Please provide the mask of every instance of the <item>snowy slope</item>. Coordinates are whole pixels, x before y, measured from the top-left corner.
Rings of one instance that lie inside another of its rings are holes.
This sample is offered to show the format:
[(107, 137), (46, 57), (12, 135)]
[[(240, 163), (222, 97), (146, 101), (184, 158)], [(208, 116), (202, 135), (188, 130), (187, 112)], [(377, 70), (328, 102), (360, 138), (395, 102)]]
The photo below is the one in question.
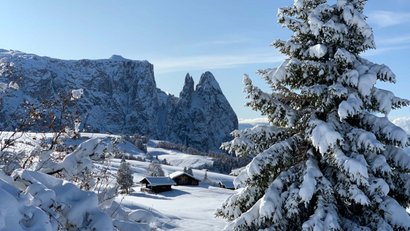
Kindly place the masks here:
[(243, 130), (244, 129), (253, 127), (257, 125), (268, 125), (269, 123), (267, 118), (261, 117), (263, 118), (246, 119), (239, 119), (239, 123), (238, 128), (239, 130)]
[[(116, 199), (119, 203), (121, 200), (123, 205), (130, 208), (141, 207), (159, 212), (170, 219), (168, 224), (174, 227), (172, 230), (190, 231), (194, 229), (199, 231), (214, 230), (222, 230), (226, 223), (225, 219), (215, 218), (214, 214), (216, 210), (226, 198), (233, 194), (233, 190), (218, 188), (205, 183), (200, 183), (199, 187), (191, 186), (173, 186), (173, 190), (169, 192), (165, 192), (158, 194), (149, 194), (141, 192), (138, 185), (133, 188), (136, 191), (123, 198), (121, 196)], [(134, 161), (127, 161), (131, 164), (134, 175), (134, 182), (138, 182), (146, 176), (146, 169), (150, 163), (145, 162)], [(233, 177), (219, 173), (207, 172), (208, 179), (216, 184), (219, 180), (224, 181), (233, 181)], [(162, 165), (165, 175), (170, 175), (172, 172), (184, 170), (180, 167)], [(193, 169), (193, 173), (196, 178), (203, 180), (205, 171)], [(113, 160), (113, 166), (119, 166), (119, 160)]]
[[(140, 192), (139, 181), (147, 175), (147, 169), (150, 163), (132, 160), (127, 160), (133, 173), (134, 186), (130, 195), (119, 194), (113, 202), (96, 200), (101, 196), (95, 191), (80, 190), (75, 184), (41, 172), (20, 169), (14, 172), (12, 178), (0, 172), (0, 199), (2, 203), (0, 207), (0, 230), (56, 230), (59, 223), (97, 230), (112, 230), (108, 227), (114, 226), (114, 230), (126, 231), (131, 230), (192, 230), (193, 226), (197, 230), (221, 230), (226, 224), (225, 220), (214, 218), (214, 212), (226, 198), (232, 195), (234, 191), (215, 187), (219, 181), (233, 181), (233, 176), (193, 169), (193, 175), (202, 181), (198, 187), (173, 186), (173, 191), (159, 194), (152, 194)], [(89, 157), (95, 158), (106, 152), (120, 152), (127, 155), (145, 157), (143, 153), (130, 143), (119, 136), (89, 133), (83, 133), (80, 139), (64, 139), (64, 145), (74, 147), (66, 156), (55, 164), (66, 169), (60, 176), (67, 180), (86, 165), (91, 164)], [(31, 153), (39, 144), (52, 137), (51, 133), (26, 133), (17, 135), (18, 138), (13, 146), (9, 147), (6, 151), (16, 153)], [(176, 162), (180, 156), (184, 163), (205, 163), (210, 161), (201, 156), (196, 156), (150, 147), (150, 152), (164, 152), (159, 157), (166, 156)], [(103, 161), (94, 162), (94, 169), (108, 169), (109, 185), (113, 186), (115, 174), (120, 164), (120, 159), (107, 159)], [(161, 165), (166, 175), (183, 170), (182, 166)], [(4, 131), (1, 135), (2, 142), (12, 134)], [(48, 216), (59, 217), (57, 221), (49, 221)], [(207, 180), (203, 181), (206, 173)]]
[[(161, 220), (162, 224), (155, 224), (158, 229), (168, 230), (169, 229), (181, 231), (190, 231), (194, 229), (198, 231), (204, 231), (213, 230), (217, 231), (222, 230), (226, 224), (226, 220), (215, 218), (215, 211), (225, 199), (234, 193), (234, 191), (213, 186), (211, 185), (217, 185), (218, 181), (233, 181), (234, 177), (227, 175), (211, 172), (206, 172), (209, 183), (200, 182), (199, 187), (181, 186), (174, 186), (172, 191), (159, 194), (149, 194), (141, 192), (138, 182), (146, 176), (149, 163), (140, 161), (128, 160), (133, 171), (134, 181), (137, 185), (132, 189), (136, 190), (128, 196), (122, 197), (118, 197), (117, 201), (122, 203), (125, 207), (133, 208), (140, 207), (158, 212), (167, 218)], [(205, 164), (212, 164), (212, 160), (210, 160), (206, 157), (186, 154), (180, 152), (152, 147), (149, 146), (147, 151), (153, 155), (157, 153), (160, 160), (166, 158), (168, 162), (179, 166), (174, 166), (162, 165), (165, 175), (178, 171), (182, 171), (184, 167), (194, 167), (190, 164), (201, 166)], [(193, 176), (203, 181), (206, 170), (193, 169)], [(111, 162), (114, 171), (119, 166), (120, 162), (117, 158)], [(164, 223), (168, 218), (168, 223), (171, 227), (166, 226)]]
[(157, 156), (159, 160), (163, 161), (164, 159), (168, 163), (173, 166), (176, 166), (184, 168), (184, 167), (189, 168), (189, 167), (194, 168), (200, 169), (201, 168), (205, 168), (208, 166), (212, 166), (213, 162), (212, 158), (209, 157), (196, 155), (186, 154), (178, 151), (165, 149), (161, 148), (151, 147), (149, 145), (147, 149), (149, 154), (153, 156)]

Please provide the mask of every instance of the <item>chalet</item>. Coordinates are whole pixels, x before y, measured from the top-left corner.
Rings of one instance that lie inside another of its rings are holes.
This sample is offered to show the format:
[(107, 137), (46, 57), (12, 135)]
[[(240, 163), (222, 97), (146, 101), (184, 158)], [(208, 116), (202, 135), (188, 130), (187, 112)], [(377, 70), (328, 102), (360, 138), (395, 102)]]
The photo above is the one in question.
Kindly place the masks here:
[(176, 185), (198, 185), (200, 180), (195, 178), (195, 177), (190, 174), (181, 171), (177, 171), (169, 175), (169, 177), (176, 182)]
[(151, 192), (154, 193), (158, 193), (166, 191), (170, 191), (172, 190), (171, 186), (176, 184), (171, 178), (167, 177), (146, 177), (140, 181), (141, 185), (141, 191)]
[(228, 189), (235, 190), (235, 187), (232, 181), (220, 180), (218, 183), (218, 184), (220, 188), (224, 188)]

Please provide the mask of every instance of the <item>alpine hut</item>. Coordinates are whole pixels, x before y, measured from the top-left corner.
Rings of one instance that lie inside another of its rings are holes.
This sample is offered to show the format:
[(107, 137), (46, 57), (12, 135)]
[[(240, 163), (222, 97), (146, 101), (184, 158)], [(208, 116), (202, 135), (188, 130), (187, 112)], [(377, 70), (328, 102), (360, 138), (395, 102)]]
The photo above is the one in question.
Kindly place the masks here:
[(172, 180), (176, 182), (176, 185), (193, 185), (197, 186), (198, 185), (200, 180), (196, 178), (190, 174), (185, 172), (180, 171), (176, 171), (176, 172), (170, 174), (169, 176)]
[(158, 193), (166, 191), (170, 191), (172, 190), (171, 186), (177, 184), (169, 177), (158, 177), (151, 176), (143, 178), (140, 182), (141, 186), (141, 191), (151, 192), (154, 193)]

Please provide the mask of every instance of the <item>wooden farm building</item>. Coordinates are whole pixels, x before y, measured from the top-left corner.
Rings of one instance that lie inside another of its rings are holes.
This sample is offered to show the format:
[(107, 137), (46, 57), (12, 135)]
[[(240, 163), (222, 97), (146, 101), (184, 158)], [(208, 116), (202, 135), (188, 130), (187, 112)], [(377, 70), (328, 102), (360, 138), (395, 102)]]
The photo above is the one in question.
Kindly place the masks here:
[(169, 175), (170, 178), (176, 182), (176, 185), (198, 185), (200, 180), (197, 179), (193, 176), (185, 172), (179, 171), (178, 171)]
[(140, 181), (141, 185), (141, 191), (151, 192), (154, 193), (158, 193), (166, 191), (170, 191), (172, 190), (171, 186), (176, 184), (171, 178), (167, 177), (146, 177)]
[(221, 180), (218, 182), (219, 186), (219, 187), (233, 190), (235, 189), (235, 187), (232, 181)]

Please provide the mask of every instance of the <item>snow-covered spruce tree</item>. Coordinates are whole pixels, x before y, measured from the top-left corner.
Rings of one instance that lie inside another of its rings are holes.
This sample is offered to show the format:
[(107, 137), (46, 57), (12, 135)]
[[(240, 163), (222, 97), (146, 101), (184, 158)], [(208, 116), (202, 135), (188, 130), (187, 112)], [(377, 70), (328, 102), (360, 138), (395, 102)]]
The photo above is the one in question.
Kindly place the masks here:
[(278, 13), (279, 23), (294, 32), (288, 41), (278, 40), (272, 44), (288, 57), (279, 68), (260, 71), (261, 75), (272, 88), (272, 93), (268, 94), (253, 85), (248, 76), (244, 79), (249, 106), (267, 116), (272, 125), (242, 132), (234, 131), (234, 140), (223, 145), (224, 149), (244, 155), (250, 154), (255, 156), (251, 163), (243, 170), (235, 181), (236, 187), (244, 187), (241, 191), (227, 199), (217, 213), (231, 221), (225, 230), (410, 230), (410, 217), (405, 208), (410, 207), (410, 155), (402, 150), (410, 144), (408, 134), (388, 120), (386, 116), (393, 109), (409, 105), (409, 101), (395, 97), (394, 93), (375, 87), (376, 80), (395, 83), (395, 76), (387, 66), (375, 64), (361, 57), (362, 52), (375, 47), (372, 31), (362, 15), (366, 0), (337, 0), (335, 4), (328, 4), (326, 0), (295, 0), (292, 6), (280, 9)]
[(123, 157), (121, 161), (121, 163), (117, 172), (117, 176), (116, 179), (121, 189), (125, 190), (126, 194), (130, 193), (129, 192), (129, 190), (133, 185), (133, 179), (132, 172), (130, 168), (130, 164), (126, 162), (126, 161), (123, 155)]

